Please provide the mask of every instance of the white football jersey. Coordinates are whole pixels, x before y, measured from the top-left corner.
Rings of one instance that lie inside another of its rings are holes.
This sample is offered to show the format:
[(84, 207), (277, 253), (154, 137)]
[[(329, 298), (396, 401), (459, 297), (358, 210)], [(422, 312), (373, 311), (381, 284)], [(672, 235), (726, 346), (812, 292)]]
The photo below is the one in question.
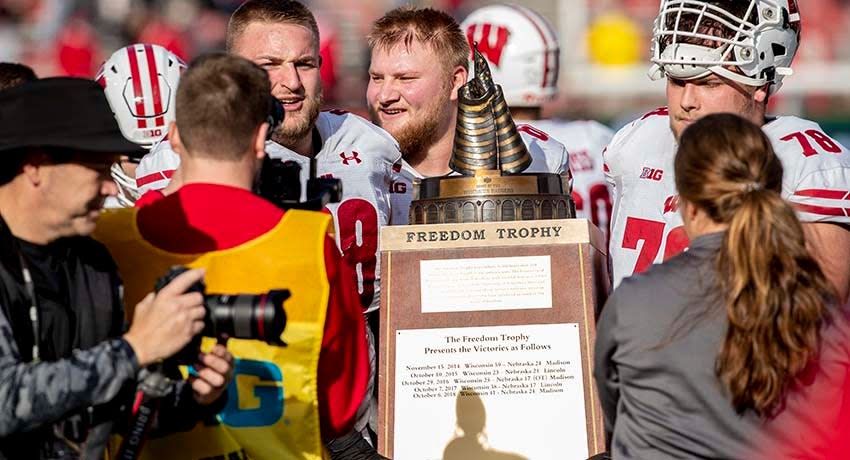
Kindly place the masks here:
[[(342, 185), (342, 202), (327, 205), (334, 219), (336, 239), (344, 258), (355, 268), (359, 293), (365, 313), (378, 309), (380, 298), (380, 254), (378, 246), (379, 227), (389, 225), (392, 215), (388, 193), (400, 166), (401, 155), (397, 143), (388, 133), (357, 115), (337, 110), (320, 113), (315, 125), (322, 139), (322, 148), (316, 156), (316, 174), (320, 177), (341, 179)], [(152, 179), (143, 185), (152, 185), (156, 189), (163, 188), (181, 160), (164, 142), (144, 159), (151, 157), (148, 163), (162, 169), (145, 170), (145, 176)], [(310, 159), (269, 140), (265, 150), (270, 157), (297, 162), (301, 166), (302, 200), (306, 195), (306, 186), (310, 171)]]
[[(544, 132), (528, 124), (517, 124), (517, 128), (532, 157), (532, 163), (525, 172), (532, 173), (555, 173), (570, 176), (570, 170), (569, 156), (565, 146)], [(392, 225), (406, 225), (409, 221), (409, 210), (413, 197), (413, 181), (424, 177), (403, 160), (400, 173), (396, 175), (395, 180), (390, 188), (392, 204)], [(448, 175), (459, 175), (453, 172)]]
[[(605, 152), (606, 177), (613, 188), (614, 202), (609, 250), (615, 288), (624, 277), (643, 271), (653, 263), (659, 263), (681, 252), (689, 245), (678, 208), (678, 201), (673, 170), (676, 142), (670, 127), (667, 108), (660, 108), (643, 116), (618, 132)], [(850, 224), (850, 154), (845, 148), (825, 134), (817, 123), (791, 116), (772, 118), (763, 128), (784, 168), (782, 196), (794, 205), (801, 221)]]
[(569, 164), (573, 179), (572, 195), (576, 208), (576, 217), (591, 220), (607, 238), (612, 207), (612, 199), (603, 169), (602, 153), (611, 140), (614, 134), (613, 130), (598, 122), (589, 120), (572, 121), (560, 120), (540, 120), (530, 122), (535, 127), (549, 134), (564, 145), (569, 153)]
[(168, 140), (163, 140), (151, 149), (140, 161), (136, 169), (136, 185), (141, 195), (151, 190), (161, 190), (167, 186), (174, 172), (180, 164), (180, 157), (173, 150)]

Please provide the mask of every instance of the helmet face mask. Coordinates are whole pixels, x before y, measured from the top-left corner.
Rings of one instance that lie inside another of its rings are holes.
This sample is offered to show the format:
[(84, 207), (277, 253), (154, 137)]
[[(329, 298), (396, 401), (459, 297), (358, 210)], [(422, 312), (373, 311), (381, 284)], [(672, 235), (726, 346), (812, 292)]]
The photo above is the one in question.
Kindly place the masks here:
[[(792, 73), (790, 66), (799, 44), (800, 17), (795, 0), (749, 0), (737, 2), (723, 2), (716, 0), (662, 0), (660, 10), (653, 27), (652, 52), (650, 78), (657, 79), (667, 77), (685, 80), (698, 79), (714, 73), (746, 85), (759, 87), (769, 83), (771, 95), (778, 90), (784, 77)], [(730, 10), (730, 4), (740, 8), (737, 14)]]
[(516, 5), (491, 5), (474, 10), (461, 24), (461, 29), (467, 37), (470, 47), (477, 42), (479, 51), (488, 61), (494, 82), (502, 87), (506, 101), (510, 107), (532, 107), (539, 106), (557, 96), (558, 92), (559, 56), (560, 52), (557, 34), (549, 22), (539, 14), (527, 8)]
[(181, 73), (187, 66), (181, 59), (161, 46), (144, 44), (134, 44), (118, 50), (105, 61), (98, 72), (96, 79), (104, 88), (105, 93), (121, 130), (127, 139), (149, 149), (158, 143), (167, 133), (170, 122), (174, 120), (174, 109), (177, 86)]
[(137, 186), (135, 178), (130, 176), (124, 171), (120, 162), (116, 162), (111, 165), (110, 174), (118, 187), (118, 193), (115, 198), (122, 207), (132, 207), (141, 195), (141, 193)]

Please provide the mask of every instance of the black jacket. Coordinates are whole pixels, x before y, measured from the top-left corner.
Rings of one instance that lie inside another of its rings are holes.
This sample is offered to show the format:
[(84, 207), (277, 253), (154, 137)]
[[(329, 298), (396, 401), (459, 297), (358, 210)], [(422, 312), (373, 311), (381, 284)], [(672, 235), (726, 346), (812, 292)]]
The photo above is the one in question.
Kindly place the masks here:
[[(4, 221), (0, 217), (0, 459), (78, 458), (54, 432), (69, 433), (69, 424), (78, 429), (81, 420), (83, 433), (88, 433), (87, 442), (83, 443), (83, 458), (95, 458), (111, 431), (121, 432), (128, 418), (126, 408), (132, 400), (139, 368), (132, 348), (121, 337), (124, 321), (120, 283), (114, 263), (105, 247), (91, 238), (81, 237), (62, 239), (44, 248), (49, 254), (50, 279), (63, 288), (50, 290), (34, 275), (40, 322), (40, 361), (32, 362), (33, 327), (28, 314), (31, 301), (25, 288), (21, 267), (22, 243), (12, 236)], [(158, 423), (157, 432), (187, 429), (209, 412), (199, 408), (191, 397), (191, 387), (180, 381), (170, 399), (162, 402), (158, 420), (168, 420), (169, 427)]]

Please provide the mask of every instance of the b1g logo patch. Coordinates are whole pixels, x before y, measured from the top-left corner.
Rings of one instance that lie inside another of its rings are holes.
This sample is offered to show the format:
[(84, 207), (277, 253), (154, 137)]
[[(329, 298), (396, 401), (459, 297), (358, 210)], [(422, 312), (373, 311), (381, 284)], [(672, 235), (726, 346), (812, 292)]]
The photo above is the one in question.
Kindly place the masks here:
[(663, 170), (654, 168), (644, 167), (641, 172), (640, 179), (647, 179), (655, 181), (660, 181), (663, 176)]

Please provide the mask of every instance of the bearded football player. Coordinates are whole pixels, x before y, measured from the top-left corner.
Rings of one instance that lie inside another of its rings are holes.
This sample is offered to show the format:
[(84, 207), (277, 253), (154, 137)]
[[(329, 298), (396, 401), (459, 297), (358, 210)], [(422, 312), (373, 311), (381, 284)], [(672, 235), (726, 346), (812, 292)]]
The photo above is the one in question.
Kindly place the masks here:
[[(404, 7), (389, 12), (375, 23), (369, 37), (369, 44), (372, 51), (367, 92), (367, 101), (373, 122), (385, 129), (398, 141), (404, 157), (401, 173), (392, 189), (394, 224), (407, 222), (414, 180), (450, 174), (449, 164), (454, 143), (458, 108), (458, 89), (467, 82), (470, 47), (457, 22), (446, 13), (429, 8), (420, 9)], [(569, 177), (568, 156), (564, 146), (546, 134), (528, 125), (518, 125), (517, 128), (532, 158), (532, 163), (525, 172), (544, 172), (557, 173)]]
[[(360, 117), (343, 111), (322, 111), (321, 59), (319, 49), (319, 30), (313, 14), (300, 2), (289, 0), (249, 0), (241, 5), (233, 14), (228, 25), (226, 46), (229, 52), (247, 58), (267, 71), (272, 85), (272, 93), (281, 103), (285, 111), (284, 121), (266, 144), (266, 152), (270, 157), (297, 162), (301, 167), (301, 184), (306, 184), (314, 161), (316, 176), (338, 178), (342, 183), (343, 194), (341, 202), (328, 204), (327, 208), (334, 217), (335, 236), (345, 262), (353, 268), (364, 313), (374, 323), (380, 299), (380, 273), (378, 240), (379, 228), (390, 223), (391, 215), (389, 191), (402, 156), (396, 142), (389, 134)], [(179, 168), (179, 156), (164, 142), (160, 147), (142, 160), (141, 166), (156, 164), (155, 170), (144, 172), (166, 177)], [(368, 404), (364, 402), (355, 425), (356, 431), (364, 431), (370, 415)], [(370, 363), (374, 371), (374, 346), (370, 346)], [(169, 184), (166, 192), (175, 185)]]

